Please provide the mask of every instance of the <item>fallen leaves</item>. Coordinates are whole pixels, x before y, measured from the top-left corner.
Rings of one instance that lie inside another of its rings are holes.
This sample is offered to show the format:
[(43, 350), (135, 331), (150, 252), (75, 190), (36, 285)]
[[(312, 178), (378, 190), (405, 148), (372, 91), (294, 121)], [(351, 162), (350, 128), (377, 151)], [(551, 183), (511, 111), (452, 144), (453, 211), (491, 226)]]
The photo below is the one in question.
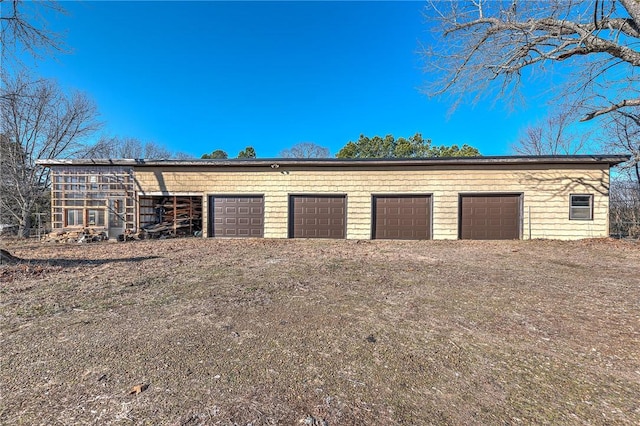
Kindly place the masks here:
[(0, 283), (6, 283), (6, 284), (15, 282), (20, 283), (29, 279), (41, 279), (52, 273), (60, 272), (61, 267), (47, 264), (40, 264), (19, 263), (11, 265), (0, 265)]
[(149, 385), (149, 384), (140, 383), (140, 384), (134, 386), (130, 389), (129, 394), (130, 395), (137, 395), (144, 391), (148, 389)]
[[(525, 423), (587, 423), (638, 424), (637, 397), (640, 391), (637, 355), (637, 303), (640, 293), (640, 249), (620, 249), (607, 242), (510, 241), (506, 242), (427, 241), (375, 241), (359, 244), (348, 241), (290, 240), (175, 239), (131, 242), (126, 244), (42, 245), (13, 250), (19, 257), (39, 260), (15, 265), (0, 265), (0, 302), (3, 339), (1, 382), (5, 391), (1, 424), (102, 424), (123, 422), (131, 424), (278, 424), (314, 426), (352, 424), (506, 423), (518, 417)], [(44, 377), (46, 382), (34, 392), (29, 389)]]

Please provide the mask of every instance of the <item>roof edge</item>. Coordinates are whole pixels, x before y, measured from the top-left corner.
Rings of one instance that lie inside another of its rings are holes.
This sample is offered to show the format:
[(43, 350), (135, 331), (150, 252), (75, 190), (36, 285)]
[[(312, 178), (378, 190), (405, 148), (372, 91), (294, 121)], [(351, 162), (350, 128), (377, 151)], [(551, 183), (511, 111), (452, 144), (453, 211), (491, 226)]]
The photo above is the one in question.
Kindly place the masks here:
[(266, 167), (277, 168), (283, 166), (400, 166), (457, 165), (514, 164), (551, 164), (604, 163), (613, 166), (630, 160), (632, 156), (624, 154), (595, 154), (591, 155), (496, 156), (460, 157), (402, 158), (378, 158), (356, 159), (323, 158), (303, 159), (281, 158), (247, 159), (190, 159), (186, 160), (168, 159), (39, 159), (36, 163), (43, 166), (115, 166), (148, 167), (212, 166), (219, 167)]

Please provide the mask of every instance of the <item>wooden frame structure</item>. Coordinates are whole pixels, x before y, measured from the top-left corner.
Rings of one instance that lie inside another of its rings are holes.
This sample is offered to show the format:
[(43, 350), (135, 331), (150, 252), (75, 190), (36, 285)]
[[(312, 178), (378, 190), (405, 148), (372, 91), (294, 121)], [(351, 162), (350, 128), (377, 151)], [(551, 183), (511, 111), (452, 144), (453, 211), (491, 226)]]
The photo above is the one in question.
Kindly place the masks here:
[(135, 232), (136, 226), (136, 202), (133, 169), (125, 167), (79, 167), (53, 166), (51, 170), (52, 188), (52, 228), (65, 231), (84, 229), (91, 229), (104, 231), (113, 238), (128, 232)]

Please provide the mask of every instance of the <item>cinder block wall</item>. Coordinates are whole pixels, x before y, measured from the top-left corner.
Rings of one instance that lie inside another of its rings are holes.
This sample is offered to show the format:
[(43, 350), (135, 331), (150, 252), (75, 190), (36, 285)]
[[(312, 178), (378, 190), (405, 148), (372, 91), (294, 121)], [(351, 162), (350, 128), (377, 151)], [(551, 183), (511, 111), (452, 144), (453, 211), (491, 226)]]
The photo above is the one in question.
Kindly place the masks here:
[[(139, 195), (176, 194), (202, 195), (204, 203), (204, 224), (208, 223), (208, 195), (239, 195), (246, 194), (263, 195), (265, 203), (264, 238), (288, 238), (288, 196), (295, 194), (347, 194), (347, 239), (370, 239), (372, 223), (372, 194), (432, 194), (433, 239), (458, 239), (458, 205), (460, 193), (523, 193), (523, 238), (575, 239), (608, 236), (608, 199), (609, 169), (607, 164), (545, 165), (534, 164), (528, 165), (452, 166), (390, 167), (284, 167), (273, 169), (267, 166), (244, 168), (237, 167), (219, 168), (215, 171), (205, 167), (168, 167), (164, 169), (151, 167), (135, 167), (135, 177)], [(569, 220), (569, 194), (594, 194), (594, 208), (593, 221)]]

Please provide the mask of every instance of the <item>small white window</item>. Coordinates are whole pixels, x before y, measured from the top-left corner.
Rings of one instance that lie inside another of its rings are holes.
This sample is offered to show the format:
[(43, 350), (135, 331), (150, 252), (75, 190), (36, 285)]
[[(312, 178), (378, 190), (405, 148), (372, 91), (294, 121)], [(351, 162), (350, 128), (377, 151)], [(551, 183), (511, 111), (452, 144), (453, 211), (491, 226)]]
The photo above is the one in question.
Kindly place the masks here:
[(570, 205), (569, 220), (593, 220), (593, 195), (589, 194), (571, 194), (570, 197)]

